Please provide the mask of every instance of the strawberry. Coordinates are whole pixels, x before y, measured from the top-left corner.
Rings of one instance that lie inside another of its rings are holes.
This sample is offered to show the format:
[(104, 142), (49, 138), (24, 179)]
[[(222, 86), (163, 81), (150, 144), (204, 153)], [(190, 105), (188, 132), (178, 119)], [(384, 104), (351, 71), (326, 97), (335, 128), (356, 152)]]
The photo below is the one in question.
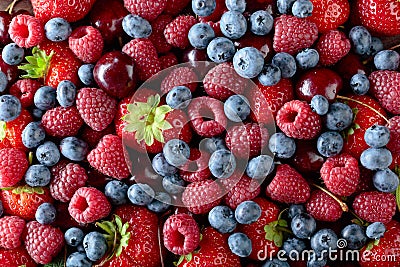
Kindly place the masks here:
[(384, 193), (376, 191), (372, 191), (359, 194), (354, 200), (353, 205), (354, 212), (362, 219), (371, 222), (377, 222), (388, 223), (392, 218), (395, 214), (396, 210), (396, 199), (394, 195), (390, 193)]
[(40, 19), (43, 23), (47, 22), (51, 18), (61, 17), (70, 22), (74, 22), (79, 20), (86, 16), (86, 15), (90, 10), (95, 0), (85, 0), (74, 2), (67, 0), (61, 0), (50, 4), (47, 0), (32, 0), (31, 2), (33, 7), (33, 11), (36, 17)]
[(309, 199), (310, 195), (310, 188), (307, 182), (297, 171), (287, 164), (278, 165), (275, 176), (267, 187), (266, 190), (266, 194), (272, 198), (270, 199), (284, 203), (292, 203), (296, 204), (301, 203), (305, 203)]
[(23, 177), (25, 173), (28, 168), (28, 161), (24, 152), (18, 149), (12, 148), (4, 148), (0, 150), (0, 158), (2, 159), (0, 162), (0, 187), (10, 187), (16, 185)]
[(350, 14), (350, 6), (348, 0), (311, 0), (313, 7), (312, 15), (306, 19), (316, 24), (320, 33), (324, 33), (330, 30), (336, 30), (339, 26), (344, 24), (347, 20)]
[(18, 267), (22, 266), (29, 267), (36, 267), (37, 265), (27, 252), (24, 246), (19, 247), (11, 250), (0, 248), (0, 266), (9, 267)]
[(0, 150), (4, 148), (16, 148), (21, 150), (26, 151), (26, 147), (23, 145), (21, 135), (26, 125), (32, 121), (32, 117), (28, 111), (23, 108), (20, 114), (16, 119), (9, 122), (0, 121)]
[(390, 131), (390, 140), (388, 144), (387, 143), (387, 148), (393, 153), (400, 153), (400, 116), (395, 116), (391, 118), (390, 118), (388, 124), (387, 122), (387, 126)]
[[(377, 99), (384, 109), (396, 115), (400, 115), (400, 104), (397, 100), (400, 96), (400, 73), (396, 71), (383, 70), (385, 71), (375, 71), (371, 73), (369, 77), (370, 83), (370, 90), (375, 97)], [(400, 4), (399, 6), (399, 13), (400, 11)]]
[(13, 249), (19, 247), (21, 244), (21, 236), (23, 231), (25, 227), (25, 221), (21, 218), (17, 216), (5, 216), (1, 218), (0, 219), (0, 247), (2, 247), (8, 249)]
[(218, 205), (222, 197), (223, 193), (220, 187), (217, 182), (210, 179), (191, 183), (185, 188), (185, 190), (182, 194), (182, 202), (188, 210), (195, 214), (204, 214), (210, 211), (214, 207)]
[(36, 80), (32, 79), (21, 79), (17, 81), (9, 88), (10, 94), (11, 94), (15, 96), (20, 100), (22, 107), (26, 108), (32, 106), (34, 103), (34, 96), (37, 90), (42, 86), (40, 82)]
[(124, 0), (124, 5), (125, 7), (129, 12), (133, 14), (138, 15), (147, 20), (151, 21), (153, 20), (162, 13), (166, 6), (167, 2), (166, 0), (156, 0), (152, 1), (142, 0)]
[(164, 34), (166, 41), (171, 45), (178, 48), (183, 49), (189, 46), (189, 42), (188, 35), (190, 29), (193, 25), (197, 23), (197, 19), (194, 17), (190, 15), (182, 15), (177, 17), (173, 20), (165, 27)]
[(239, 257), (232, 253), (228, 245), (226, 236), (218, 232), (214, 229), (210, 227), (205, 227), (202, 232), (202, 238), (199, 245), (199, 249), (192, 253), (187, 256), (182, 255), (177, 264), (177, 267), (210, 267), (214, 266), (235, 267), (241, 266)]
[(351, 48), (351, 44), (350, 41), (343, 32), (336, 30), (331, 30), (321, 35), (316, 45), (316, 49), (319, 54), (319, 63), (324, 66), (334, 65), (335, 64), (346, 55), (348, 54)]
[(152, 42), (158, 53), (165, 53), (171, 50), (172, 46), (168, 44), (165, 38), (164, 33), (165, 28), (173, 19), (173, 17), (169, 15), (160, 15), (151, 23), (152, 29), (152, 33), (149, 37), (149, 40)]
[(341, 207), (339, 203), (326, 193), (321, 190), (316, 190), (311, 193), (311, 195), (306, 204), (306, 208), (308, 213), (317, 220), (321, 221), (325, 221), (332, 222), (339, 220), (343, 212)]
[(173, 69), (168, 73), (168, 74), (163, 80), (161, 84), (161, 91), (165, 94), (167, 93), (175, 87), (178, 86), (187, 86), (190, 90), (192, 93), (196, 90), (198, 78), (194, 70), (188, 67), (177, 67)]
[(45, 113), (42, 117), (42, 125), (48, 135), (55, 137), (62, 137), (75, 136), (83, 124), (83, 120), (80, 115), (76, 107), (74, 106), (65, 108), (60, 106), (49, 110), (45, 112)]

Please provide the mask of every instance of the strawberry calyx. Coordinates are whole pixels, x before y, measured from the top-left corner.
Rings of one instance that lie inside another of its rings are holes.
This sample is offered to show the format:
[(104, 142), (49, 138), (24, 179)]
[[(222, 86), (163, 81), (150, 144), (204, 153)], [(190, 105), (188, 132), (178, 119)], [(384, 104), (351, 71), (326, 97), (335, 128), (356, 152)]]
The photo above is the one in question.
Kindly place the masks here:
[(265, 235), (265, 239), (274, 242), (274, 244), (278, 247), (282, 247), (283, 243), (283, 233), (285, 233), (294, 234), (289, 230), (288, 226), (288, 222), (284, 219), (281, 218), (283, 213), (289, 209), (283, 209), (285, 210), (281, 211), (277, 219), (277, 220), (274, 221), (264, 226)]
[(6, 125), (7, 126), (5, 121), (0, 121), (0, 141), (3, 141), (6, 136), (6, 127), (7, 129)]
[[(179, 259), (177, 260), (179, 261), (173, 262), (174, 266), (178, 266), (186, 259), (187, 262), (190, 262), (193, 258), (193, 254), (198, 254), (201, 249), (201, 247), (197, 249), (192, 252), (185, 255), (181, 255)], [(200, 242), (203, 238), (203, 236), (200, 232)]]
[(25, 186), (11, 187), (0, 188), (0, 190), (6, 190), (4, 191), (12, 190), (12, 193), (15, 194), (20, 194), (24, 193), (33, 194), (43, 194), (45, 193), (42, 187), (31, 187), (27, 185), (23, 185)]
[(380, 241), (380, 239), (375, 239), (373, 240), (372, 240), (366, 244), (365, 250), (369, 251), (370, 250), (374, 248), (374, 247), (379, 245)]
[(122, 119), (128, 123), (125, 127), (124, 130), (128, 132), (135, 132), (135, 140), (139, 143), (143, 140), (145, 141), (146, 145), (150, 146), (154, 143), (154, 139), (164, 144), (164, 138), (162, 132), (172, 128), (172, 125), (165, 119), (167, 114), (173, 110), (169, 105), (163, 105), (159, 106), (160, 100), (160, 95), (156, 94), (148, 97), (147, 102), (136, 102), (127, 105), (128, 112)]
[(397, 206), (399, 211), (400, 211), (400, 184), (397, 188), (395, 193)]
[(37, 79), (41, 78), (45, 79), (45, 77), (48, 71), (50, 64), (50, 62), (54, 54), (53, 50), (48, 56), (45, 51), (42, 50), (35, 46), (32, 50), (32, 56), (26, 56), (25, 58), (28, 63), (23, 64), (20, 66), (17, 68), (28, 72), (20, 77), (24, 78)]

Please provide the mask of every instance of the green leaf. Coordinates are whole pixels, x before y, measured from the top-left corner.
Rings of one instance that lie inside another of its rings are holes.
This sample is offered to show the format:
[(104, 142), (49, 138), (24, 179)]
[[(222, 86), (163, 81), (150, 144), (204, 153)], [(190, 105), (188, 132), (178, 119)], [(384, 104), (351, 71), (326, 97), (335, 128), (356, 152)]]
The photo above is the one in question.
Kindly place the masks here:
[(278, 220), (278, 225), (284, 227), (288, 227), (288, 224), (286, 220), (282, 219)]
[(32, 56), (29, 56), (25, 57), (25, 58), (28, 63), (22, 64), (17, 68), (28, 72), (25, 74), (21, 76), (24, 78), (33, 78), (35, 79), (40, 78), (44, 78), (48, 70), (52, 56), (54, 55), (54, 54), (53, 50), (48, 56), (43, 50), (41, 50), (36, 47), (35, 46), (32, 50)]
[(180, 265), (184, 260), (185, 259), (185, 255), (181, 255), (177, 263), (176, 262), (176, 266)]
[(277, 247), (282, 247), (283, 243), (283, 236), (282, 232), (277, 233), (275, 234), (273, 239), (274, 243)]
[(190, 262), (191, 261), (193, 257), (192, 253), (188, 253), (190, 254), (185, 255), (185, 258), (187, 262)]
[(0, 121), (0, 141), (2, 141), (6, 136), (6, 122), (4, 121)]
[(122, 230), (122, 221), (120, 217), (116, 215), (115, 216), (115, 222), (117, 226), (118, 231), (121, 232)]
[(163, 143), (164, 143), (164, 138), (161, 130), (157, 128), (155, 129), (153, 129), (153, 134), (155, 139), (160, 142)]
[(164, 130), (168, 130), (173, 128), (171, 124), (167, 121), (166, 121), (162, 122), (162, 123), (159, 128), (164, 131)]
[(354, 124), (354, 129), (360, 129), (361, 128), (359, 124), (355, 123)]
[(397, 206), (400, 212), (400, 185), (399, 185), (396, 190), (396, 200)]
[(348, 131), (348, 135), (353, 135), (354, 133), (354, 129), (353, 128), (349, 128)]

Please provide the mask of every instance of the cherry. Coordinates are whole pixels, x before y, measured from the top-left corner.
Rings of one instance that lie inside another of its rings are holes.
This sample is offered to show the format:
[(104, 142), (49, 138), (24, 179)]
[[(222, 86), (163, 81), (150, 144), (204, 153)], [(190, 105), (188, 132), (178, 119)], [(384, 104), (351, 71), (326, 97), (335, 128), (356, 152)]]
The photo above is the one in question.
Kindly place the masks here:
[(350, 80), (352, 76), (358, 73), (367, 73), (367, 69), (366, 68), (362, 63), (359, 56), (356, 55), (352, 53), (349, 53), (338, 62), (335, 66), (335, 70), (342, 78), (346, 80)]
[(90, 168), (88, 168), (87, 175), (88, 176), (87, 185), (90, 186), (94, 187), (102, 191), (104, 191), (104, 189), (107, 183), (112, 180), (112, 179), (108, 177), (94, 169)]
[(113, 51), (105, 54), (99, 59), (95, 66), (93, 71), (95, 80), (99, 87), (105, 91), (111, 96), (115, 97), (120, 98), (126, 97), (129, 93), (135, 89), (136, 84), (136, 80), (134, 74), (134, 69), (131, 58), (119, 51)]
[(9, 85), (11, 85), (18, 77), (18, 66), (16, 65), (9, 65), (3, 61), (1, 54), (0, 55), (0, 71), (4, 72), (6, 74)]
[(243, 37), (238, 40), (234, 41), (235, 46), (239, 49), (251, 46), (256, 48), (262, 52), (264, 56), (266, 61), (267, 61), (271, 60), (274, 53), (272, 35), (262, 36), (258, 36), (253, 34), (249, 32), (247, 32)]
[(301, 76), (296, 86), (296, 93), (299, 99), (310, 102), (313, 96), (318, 95), (322, 95), (326, 97), (329, 101), (333, 101), (336, 97), (338, 93), (342, 88), (343, 83), (342, 79), (337, 73), (329, 69), (325, 68), (317, 68), (308, 71)]
[(8, 13), (4, 11), (0, 11), (0, 45), (5, 45), (11, 42), (10, 35), (9, 37), (8, 31), (9, 25), (11, 21), (12, 17)]
[(319, 172), (320, 169), (325, 160), (317, 151), (315, 142), (307, 141), (297, 141), (297, 147), (296, 152), (292, 159), (293, 166), (300, 172), (305, 173), (315, 172)]
[(14, 17), (18, 15), (32, 15), (31, 12), (30, 12), (27, 10), (24, 9), (20, 9), (12, 13), (13, 18)]

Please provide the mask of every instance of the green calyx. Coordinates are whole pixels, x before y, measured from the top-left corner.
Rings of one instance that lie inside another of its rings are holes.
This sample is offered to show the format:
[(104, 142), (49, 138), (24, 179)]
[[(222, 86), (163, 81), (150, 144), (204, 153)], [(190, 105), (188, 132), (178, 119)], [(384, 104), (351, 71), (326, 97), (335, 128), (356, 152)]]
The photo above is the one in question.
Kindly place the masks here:
[(20, 77), (24, 78), (28, 78), (32, 79), (45, 78), (46, 75), (50, 64), (51, 59), (54, 54), (53, 50), (48, 56), (44, 51), (39, 49), (38, 47), (34, 47), (32, 50), (32, 56), (26, 56), (25, 58), (28, 63), (23, 64), (17, 68), (25, 71), (28, 72)]
[(154, 143), (154, 139), (164, 144), (164, 138), (162, 132), (172, 128), (172, 126), (166, 119), (166, 115), (173, 110), (170, 106), (166, 105), (158, 106), (160, 102), (160, 96), (157, 94), (148, 97), (147, 102), (135, 102), (127, 106), (129, 113), (122, 118), (122, 119), (128, 123), (124, 130), (128, 132), (135, 132), (135, 140), (139, 143), (143, 140), (145, 141), (146, 145), (150, 146)]
[(5, 190), (11, 190), (12, 188), (12, 193), (17, 194), (27, 193), (28, 194), (44, 194), (44, 191), (42, 187), (31, 187), (27, 185), (22, 186), (7, 188), (2, 188)]
[(284, 209), (279, 215), (277, 220), (270, 223), (264, 226), (265, 235), (265, 239), (274, 242), (275, 246), (280, 247), (282, 247), (283, 243), (283, 233), (287, 233), (291, 234), (293, 233), (289, 230), (287, 221), (283, 219), (281, 219), (283, 213), (289, 209)]
[(2, 121), (0, 121), (0, 141), (2, 141), (6, 136), (6, 122)]

